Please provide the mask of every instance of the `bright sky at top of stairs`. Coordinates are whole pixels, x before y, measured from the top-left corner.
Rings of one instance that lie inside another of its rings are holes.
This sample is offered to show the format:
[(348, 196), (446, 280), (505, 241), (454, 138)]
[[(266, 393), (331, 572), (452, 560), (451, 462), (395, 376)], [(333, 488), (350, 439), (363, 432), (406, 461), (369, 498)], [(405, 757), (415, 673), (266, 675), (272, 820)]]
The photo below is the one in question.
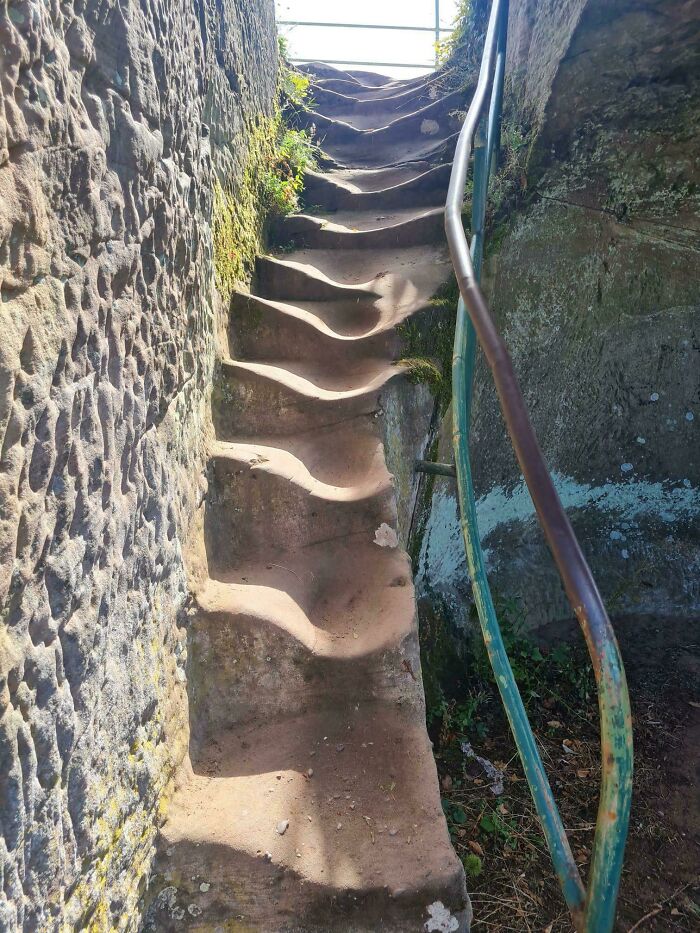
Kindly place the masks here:
[[(409, 78), (431, 70), (434, 62), (434, 32), (327, 27), (281, 26), (279, 31), (287, 37), (291, 58), (348, 60), (370, 62), (426, 63), (423, 68), (391, 68), (384, 66), (371, 69), (381, 73), (403, 78)], [(436, 9), (436, 0), (413, 0), (412, 4), (401, 0), (356, 0), (350, 5), (329, 2), (325, 0), (276, 0), (277, 21), (290, 21), (418, 26), (434, 30)], [(457, 13), (458, 0), (439, 0), (439, 17), (441, 29), (450, 29)]]

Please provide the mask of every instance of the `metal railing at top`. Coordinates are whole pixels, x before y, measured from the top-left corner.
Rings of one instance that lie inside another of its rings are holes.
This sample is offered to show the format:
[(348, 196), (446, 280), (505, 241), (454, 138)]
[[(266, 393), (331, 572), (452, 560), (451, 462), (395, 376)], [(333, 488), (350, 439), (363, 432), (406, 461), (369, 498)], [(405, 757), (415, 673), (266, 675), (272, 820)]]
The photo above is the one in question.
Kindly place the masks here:
[[(496, 328), (479, 285), (482, 265), (488, 185), (499, 147), (508, 19), (508, 0), (493, 0), (476, 89), (457, 143), (446, 204), (446, 234), (460, 292), (453, 355), (453, 441), (462, 530), (470, 575), (484, 640), (559, 880), (576, 929), (588, 933), (608, 933), (612, 930), (629, 819), (633, 763), (631, 718), (626, 680), (617, 642), (598, 589), (564, 510), (538, 444), (507, 349)], [(509, 434), (538, 516), (574, 612), (583, 630), (597, 682), (601, 739), (601, 789), (588, 885), (585, 889), (572, 853), (504, 647), (488, 582), (479, 536), (469, 450), (469, 430), (477, 339), (492, 371)], [(463, 229), (462, 208), (472, 151), (474, 158), (470, 245)]]
[[(435, 42), (435, 65), (438, 65), (438, 47), (442, 33), (449, 33), (453, 32), (453, 27), (440, 27), (440, 0), (434, 0), (434, 25), (430, 26), (348, 23), (321, 21), (308, 21), (278, 20), (278, 26), (294, 26), (322, 28), (342, 28), (412, 32), (429, 32), (434, 34)], [(340, 64), (366, 67), (421, 68), (431, 68), (433, 63), (359, 61), (334, 59), (315, 58), (312, 60), (324, 64)], [(308, 62), (312, 59), (293, 57), (288, 60), (294, 63)]]

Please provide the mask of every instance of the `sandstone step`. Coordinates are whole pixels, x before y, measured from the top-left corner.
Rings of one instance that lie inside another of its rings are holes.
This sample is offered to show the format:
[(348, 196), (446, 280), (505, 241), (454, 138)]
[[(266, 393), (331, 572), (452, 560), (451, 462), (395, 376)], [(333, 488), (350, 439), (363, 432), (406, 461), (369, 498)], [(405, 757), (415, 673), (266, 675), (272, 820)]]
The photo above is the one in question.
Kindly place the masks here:
[(419, 708), (423, 704), (413, 590), (408, 563), (399, 548), (379, 547), (370, 532), (270, 556), (267, 563), (244, 563), (226, 575), (224, 580), (209, 580), (199, 592), (189, 620), (188, 667), (191, 743), (196, 749), (224, 730), (248, 721), (342, 706), (370, 700)]
[[(345, 210), (351, 212), (370, 211), (375, 212), (405, 207), (409, 203), (412, 209), (424, 206), (444, 205), (451, 168), (449, 164), (424, 169), (422, 164), (418, 170), (403, 173), (403, 179), (397, 182), (397, 173), (385, 170), (384, 177), (364, 180), (360, 174), (336, 171), (328, 173), (309, 172), (305, 174), (304, 200), (307, 205), (326, 211)], [(374, 186), (368, 190), (363, 190), (362, 184), (363, 180)], [(377, 188), (376, 185), (382, 183), (386, 186)]]
[(316, 478), (301, 459), (283, 448), (256, 444), (218, 444), (213, 447), (209, 463), (209, 490), (205, 515), (205, 539), (211, 573), (229, 568), (241, 560), (250, 559), (284, 550), (292, 542), (298, 547), (306, 547), (318, 542), (362, 532), (370, 534), (383, 523), (396, 526), (396, 509), (391, 478), (382, 464), (368, 465), (364, 475), (349, 485), (328, 484)]
[(441, 928), (427, 923), (437, 915), (445, 917), (443, 929), (462, 932), (468, 928), (468, 906), (462, 870), (451, 846), (441, 811), (435, 766), (423, 723), (415, 711), (362, 704), (269, 723), (254, 723), (219, 736), (195, 762), (171, 804), (170, 815), (162, 831), (153, 885), (152, 930), (173, 931), (181, 929), (180, 917), (186, 917), (189, 930), (213, 930), (218, 926), (276, 933), (326, 933), (330, 930), (399, 933)]
[(255, 431), (280, 435), (284, 435), (329, 425), (377, 412), (380, 393), (389, 381), (402, 375), (402, 370), (390, 365), (383, 365), (348, 388), (334, 388), (321, 385), (311, 379), (317, 375), (302, 370), (299, 361), (285, 361), (283, 365), (268, 363), (255, 363), (227, 360), (222, 363), (216, 388), (213, 412), (217, 436), (222, 439), (232, 439), (238, 436), (251, 436)]
[(300, 65), (300, 69), (311, 76), (313, 87), (331, 88), (342, 93), (349, 93), (365, 97), (378, 98), (385, 96), (393, 96), (398, 93), (403, 93), (420, 87), (428, 83), (431, 79), (425, 76), (421, 76), (407, 80), (385, 80), (386, 76), (363, 72), (350, 72), (319, 63), (313, 63), (308, 65)]
[(229, 331), (229, 348), (231, 357), (246, 360), (277, 360), (282, 352), (290, 360), (305, 360), (322, 359), (339, 364), (360, 358), (393, 358), (395, 340), (385, 327), (379, 325), (379, 310), (374, 304), (355, 302), (338, 303), (307, 302), (303, 308), (242, 293), (233, 295)]
[(313, 126), (323, 148), (332, 155), (334, 147), (352, 144), (359, 152), (366, 147), (401, 143), (411, 139), (417, 134), (426, 132), (425, 123), (432, 124), (431, 134), (439, 133), (442, 128), (442, 136), (449, 135), (459, 129), (459, 121), (454, 115), (464, 104), (464, 93), (459, 91), (428, 101), (407, 112), (393, 114), (389, 111), (377, 108), (375, 112), (377, 120), (385, 113), (388, 118), (386, 123), (379, 122), (371, 128), (359, 128), (338, 118), (328, 118), (314, 109), (301, 110), (296, 116), (297, 125), (306, 128)]
[(407, 90), (396, 90), (391, 94), (385, 91), (385, 96), (377, 97), (365, 97), (357, 96), (347, 89), (345, 93), (315, 84), (312, 93), (314, 110), (327, 118), (337, 119), (349, 124), (358, 129), (367, 129), (387, 125), (403, 114), (417, 111), (435, 101), (439, 93), (439, 85), (433, 80)]
[(310, 62), (299, 65), (299, 70), (319, 79), (347, 80), (357, 86), (373, 89), (394, 85), (396, 82), (388, 76), (368, 71), (342, 69), (324, 62)]
[(351, 185), (363, 192), (377, 193), (383, 190), (418, 178), (434, 167), (429, 161), (414, 160), (414, 161), (391, 165), (380, 168), (347, 167), (336, 169), (326, 175), (330, 178)]
[(350, 162), (356, 166), (384, 167), (391, 164), (434, 158), (436, 153), (451, 140), (455, 142), (461, 126), (458, 117), (431, 106), (426, 109), (426, 115), (420, 113), (404, 115), (389, 126), (371, 130), (358, 130), (345, 123), (340, 130), (333, 121), (319, 119), (318, 115), (308, 114), (307, 124), (316, 126), (316, 136), (324, 152), (332, 159), (343, 164)]
[(379, 169), (389, 167), (397, 163), (428, 162), (433, 165), (438, 165), (452, 160), (459, 134), (456, 122), (451, 117), (448, 122), (449, 133), (445, 131), (445, 125), (435, 130), (428, 120), (422, 131), (419, 126), (415, 135), (399, 140), (394, 137), (381, 135), (364, 140), (361, 156), (356, 155), (357, 146), (353, 143), (339, 144), (327, 148), (329, 159), (329, 168), (342, 168), (355, 167)]
[[(354, 486), (366, 481), (369, 475), (381, 479), (389, 475), (385, 465), (381, 433), (375, 419), (356, 419), (349, 423), (343, 422), (326, 427), (285, 435), (281, 443), (278, 437), (257, 433), (254, 437), (237, 437), (233, 445), (247, 451), (257, 446), (276, 448), (283, 447), (284, 451), (301, 460), (315, 477), (324, 483), (341, 487)], [(217, 442), (212, 449), (228, 448), (232, 445), (228, 443)]]
[(349, 303), (367, 302), (379, 297), (379, 293), (373, 291), (369, 284), (353, 287), (333, 280), (311, 265), (290, 261), (285, 261), (269, 256), (263, 256), (256, 261), (255, 293), (261, 297), (286, 301), (327, 301), (340, 302), (344, 307)]
[(338, 219), (328, 220), (303, 214), (289, 216), (278, 222), (276, 229), (281, 240), (302, 247), (339, 250), (376, 249), (391, 247), (409, 247), (433, 243), (444, 235), (444, 207), (439, 207), (404, 217), (399, 217), (398, 222), (391, 222), (389, 218), (375, 219), (374, 226), (367, 229), (355, 229), (341, 224)]
[[(283, 260), (266, 258), (254, 287), (254, 293), (273, 300), (291, 301), (278, 293), (287, 274), (302, 276), (313, 266), (315, 276), (339, 289), (350, 288), (356, 292), (338, 291), (337, 296), (354, 296), (355, 304), (371, 300), (378, 311), (382, 322), (395, 326), (409, 314), (426, 307), (430, 299), (449, 277), (451, 269), (444, 232), (438, 241), (420, 246), (390, 246), (369, 250), (341, 250), (300, 247), (294, 250)], [(292, 303), (300, 304), (306, 299), (292, 298)], [(307, 284), (300, 286), (300, 290), (311, 287)]]

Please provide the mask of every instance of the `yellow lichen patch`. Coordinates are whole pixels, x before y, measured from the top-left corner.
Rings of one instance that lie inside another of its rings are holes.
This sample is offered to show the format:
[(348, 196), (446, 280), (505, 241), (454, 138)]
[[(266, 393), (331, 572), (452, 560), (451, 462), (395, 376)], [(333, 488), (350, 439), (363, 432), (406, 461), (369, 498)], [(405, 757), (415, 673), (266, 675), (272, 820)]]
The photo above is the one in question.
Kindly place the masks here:
[[(97, 802), (98, 812), (92, 824), (94, 836), (89, 857), (83, 863), (80, 880), (66, 901), (61, 913), (61, 933), (110, 933), (132, 931), (139, 914), (139, 904), (152, 860), (157, 832), (164, 819), (176, 769), (187, 752), (188, 732), (184, 688), (177, 675), (177, 662), (168, 639), (163, 636), (173, 620), (163, 610), (166, 601), (155, 597), (156, 612), (149, 637), (135, 645), (143, 669), (149, 671), (156, 700), (153, 715), (138, 727), (129, 746), (111, 756), (105, 770), (90, 786), (90, 799)], [(120, 916), (114, 915), (114, 901), (121, 904)], [(149, 778), (147, 794), (143, 793), (144, 776)]]

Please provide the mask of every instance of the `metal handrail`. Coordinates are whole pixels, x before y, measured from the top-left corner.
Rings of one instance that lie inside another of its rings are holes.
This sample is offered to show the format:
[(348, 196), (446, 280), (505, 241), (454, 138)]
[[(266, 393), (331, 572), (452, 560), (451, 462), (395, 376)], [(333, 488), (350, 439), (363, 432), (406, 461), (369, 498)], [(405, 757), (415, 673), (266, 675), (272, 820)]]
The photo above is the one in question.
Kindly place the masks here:
[[(612, 930), (629, 819), (633, 760), (630, 705), (624, 670), (615, 635), (598, 590), (550, 476), (528, 414), (508, 350), (498, 332), (480, 287), (488, 180), (497, 153), (500, 130), (508, 18), (508, 0), (493, 0), (476, 89), (457, 143), (447, 197), (445, 222), (448, 243), (460, 292), (453, 357), (453, 441), (462, 531), (476, 605), (487, 650), (560, 884), (577, 931), (588, 933), (608, 933)], [(505, 649), (489, 586), (479, 536), (469, 450), (469, 428), (477, 339), (491, 369), (511, 441), (571, 605), (585, 636), (597, 683), (601, 733), (601, 788), (588, 889), (584, 886), (572, 854)], [(463, 229), (461, 213), (472, 149), (474, 153), (471, 247)], [(483, 115), (489, 102), (488, 119)]]

